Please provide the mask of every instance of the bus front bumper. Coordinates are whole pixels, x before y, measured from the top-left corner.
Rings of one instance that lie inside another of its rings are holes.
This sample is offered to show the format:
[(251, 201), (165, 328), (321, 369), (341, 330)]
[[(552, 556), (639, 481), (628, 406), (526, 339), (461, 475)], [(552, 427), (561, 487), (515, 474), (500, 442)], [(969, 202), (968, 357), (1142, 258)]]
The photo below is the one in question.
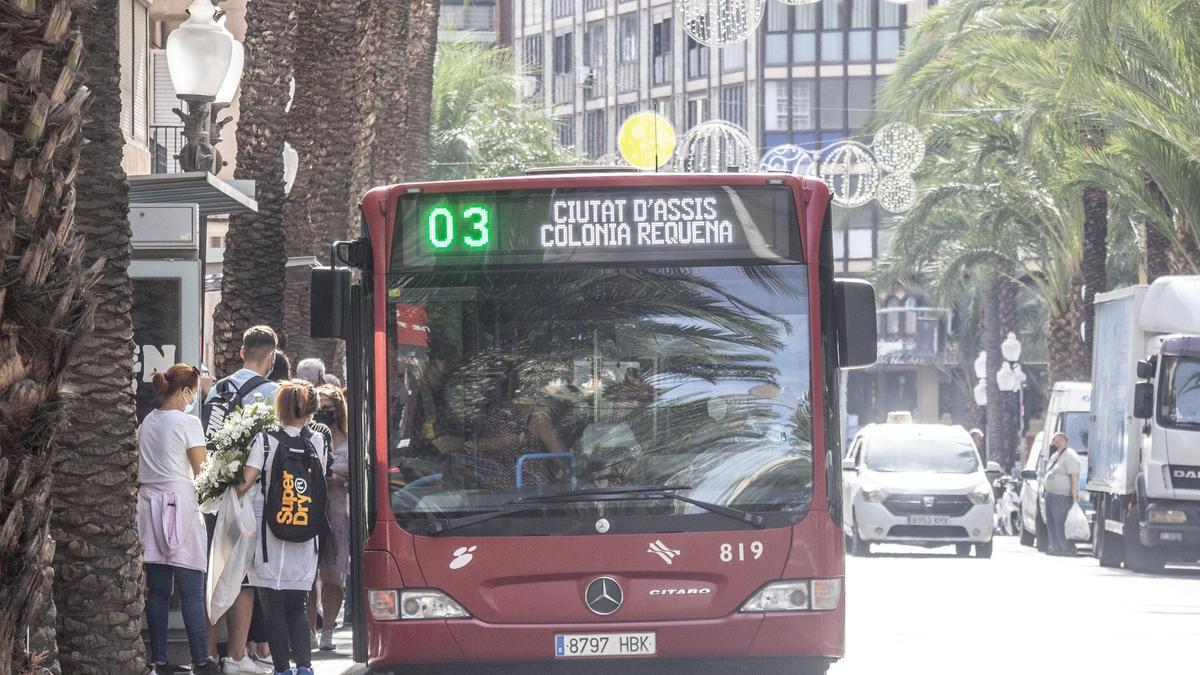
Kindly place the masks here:
[(654, 633), (656, 648), (653, 656), (586, 657), (627, 661), (655, 659), (786, 658), (813, 659), (814, 663), (837, 661), (844, 653), (844, 605), (833, 611), (793, 613), (740, 613), (709, 620), (550, 625), (540, 624), (494, 624), (473, 619), (449, 620), (371, 622), (369, 648), (371, 668), (380, 668), (425, 663), (571, 661), (579, 658), (556, 658), (556, 637), (560, 635), (610, 633)]

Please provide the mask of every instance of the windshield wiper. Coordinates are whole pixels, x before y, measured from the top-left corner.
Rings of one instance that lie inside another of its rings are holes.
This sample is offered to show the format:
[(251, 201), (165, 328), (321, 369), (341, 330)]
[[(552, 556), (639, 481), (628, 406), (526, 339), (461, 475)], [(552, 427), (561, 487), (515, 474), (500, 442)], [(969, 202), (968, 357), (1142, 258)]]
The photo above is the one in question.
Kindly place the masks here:
[(658, 493), (674, 490), (691, 489), (690, 486), (633, 486), (591, 489), (519, 498), (515, 501), (506, 503), (499, 510), (451, 519), (441, 519), (431, 522), (426, 528), (426, 534), (432, 536), (506, 516), (541, 508), (547, 504), (583, 501), (589, 501), (589, 497), (605, 497), (609, 499), (618, 498), (622, 495), (631, 495), (645, 492)]
[(649, 499), (676, 500), (696, 506), (707, 511), (728, 517), (760, 529), (765, 527), (763, 516), (738, 509), (678, 495), (674, 491), (691, 489), (690, 486), (635, 486), (588, 489), (554, 494), (523, 497), (498, 510), (459, 518), (438, 520), (430, 523), (425, 532), (431, 536), (494, 519), (536, 509), (552, 504), (592, 501), (620, 501)]
[(517, 499), (517, 504), (532, 504), (563, 503), (581, 501), (617, 501), (650, 499), (675, 500), (691, 504), (705, 510), (740, 521), (761, 529), (765, 527), (764, 518), (760, 515), (738, 509), (675, 494), (675, 491), (691, 489), (690, 486), (633, 486), (625, 487), (599, 488), (540, 496), (534, 496)]

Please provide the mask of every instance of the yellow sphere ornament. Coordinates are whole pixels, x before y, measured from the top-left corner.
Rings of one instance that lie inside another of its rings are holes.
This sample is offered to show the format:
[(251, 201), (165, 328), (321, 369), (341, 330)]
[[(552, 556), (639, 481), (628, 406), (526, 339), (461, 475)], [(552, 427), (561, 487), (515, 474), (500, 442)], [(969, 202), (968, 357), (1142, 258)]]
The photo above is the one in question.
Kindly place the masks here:
[(631, 116), (624, 121), (618, 133), (618, 147), (622, 156), (630, 165), (643, 170), (651, 170), (660, 168), (670, 162), (676, 146), (676, 134), (670, 122), (662, 116), (652, 112), (640, 112)]

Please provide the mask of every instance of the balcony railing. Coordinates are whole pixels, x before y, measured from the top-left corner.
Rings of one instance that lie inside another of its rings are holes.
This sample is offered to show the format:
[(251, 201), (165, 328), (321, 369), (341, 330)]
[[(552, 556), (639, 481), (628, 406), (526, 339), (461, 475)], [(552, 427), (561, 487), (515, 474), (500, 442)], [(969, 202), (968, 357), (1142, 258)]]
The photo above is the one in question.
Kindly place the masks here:
[(163, 126), (150, 126), (151, 136), (150, 148), (152, 155), (152, 162), (151, 173), (156, 174), (180, 172), (178, 162), (176, 158), (184, 144), (183, 131), (183, 126), (163, 125)]
[(452, 32), (456, 31), (471, 32), (495, 32), (495, 5), (470, 6), (458, 5), (443, 5), (441, 9), (439, 29), (442, 32)]

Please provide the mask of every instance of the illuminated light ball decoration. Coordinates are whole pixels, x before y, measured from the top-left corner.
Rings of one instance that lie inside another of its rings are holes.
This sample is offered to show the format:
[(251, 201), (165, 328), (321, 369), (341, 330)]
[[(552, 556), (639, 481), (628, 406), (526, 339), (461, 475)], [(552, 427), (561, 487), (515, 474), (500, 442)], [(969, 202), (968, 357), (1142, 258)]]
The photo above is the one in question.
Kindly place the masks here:
[(887, 172), (907, 174), (913, 173), (923, 160), (925, 153), (925, 140), (921, 131), (914, 126), (903, 122), (893, 122), (880, 129), (873, 138), (872, 147), (875, 157), (881, 169)]
[(676, 166), (687, 172), (702, 173), (721, 173), (733, 168), (741, 172), (749, 172), (758, 164), (754, 146), (745, 130), (738, 126), (724, 121), (714, 120), (699, 124), (687, 132), (681, 140)]
[(669, 120), (653, 112), (643, 111), (632, 115), (623, 122), (618, 134), (617, 143), (621, 157), (631, 166), (644, 170), (656, 170), (671, 162), (677, 143), (676, 133)]
[(816, 164), (816, 160), (813, 154), (799, 146), (791, 144), (782, 144), (769, 149), (765, 152), (760, 161), (759, 168), (764, 171), (785, 171), (798, 176), (811, 175)]
[(756, 30), (762, 19), (767, 0), (676, 0), (677, 8), (682, 17), (684, 30), (693, 39), (701, 44), (716, 48), (729, 46), (743, 42)]
[(917, 201), (918, 187), (911, 174), (903, 173), (893, 173), (885, 176), (879, 181), (876, 198), (882, 208), (892, 213), (900, 213), (911, 209)]
[(840, 141), (824, 149), (816, 174), (826, 183), (836, 204), (843, 207), (852, 208), (865, 205), (875, 198), (877, 186), (880, 178), (880, 169), (868, 147), (855, 141)]

